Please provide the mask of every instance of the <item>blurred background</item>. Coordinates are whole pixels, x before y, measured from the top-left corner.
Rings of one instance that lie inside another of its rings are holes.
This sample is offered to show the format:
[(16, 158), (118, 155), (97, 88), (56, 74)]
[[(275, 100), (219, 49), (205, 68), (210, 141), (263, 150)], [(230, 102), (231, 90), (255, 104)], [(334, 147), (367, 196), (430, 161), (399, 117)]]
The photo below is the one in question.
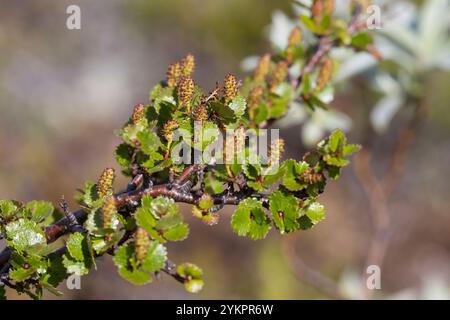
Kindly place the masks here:
[[(22, 200), (45, 199), (57, 204), (63, 193), (68, 200), (86, 180), (95, 181), (104, 167), (111, 166), (119, 169), (113, 158), (113, 151), (119, 140), (113, 133), (127, 120), (134, 104), (148, 101), (148, 90), (165, 76), (167, 65), (192, 52), (197, 60), (195, 80), (209, 90), (230, 71), (242, 78), (253, 59), (244, 58), (270, 51), (277, 40), (285, 37), (297, 12), (289, 0), (151, 0), (57, 0), (0, 0), (0, 198)], [(381, 174), (389, 161), (395, 137), (411, 115), (408, 99), (397, 99), (411, 93), (410, 82), (414, 81), (414, 98), (427, 104), (427, 117), (408, 152), (401, 176), (387, 203), (391, 218), (391, 236), (382, 269), (382, 288), (374, 294), (379, 298), (450, 298), (450, 212), (448, 208), (450, 148), (450, 75), (446, 70), (450, 63), (445, 50), (442, 64), (425, 63), (424, 55), (412, 55), (418, 60), (405, 60), (398, 51), (388, 50), (391, 61), (383, 62), (386, 71), (379, 75), (373, 69), (374, 59), (359, 57), (360, 69), (343, 72), (342, 67), (333, 103), (334, 117), (297, 115), (298, 122), (280, 123), (287, 145), (287, 156), (299, 158), (313, 140), (337, 126), (347, 129), (351, 142), (372, 144), (374, 173)], [(109, 257), (100, 258), (97, 270), (82, 278), (82, 290), (68, 290), (62, 285), (63, 299), (175, 299), (179, 298), (240, 299), (282, 299), (329, 298), (326, 294), (303, 281), (301, 272), (287, 255), (282, 237), (273, 232), (266, 241), (255, 242), (234, 235), (228, 222), (233, 208), (225, 208), (219, 225), (210, 228), (191, 216), (190, 207), (184, 207), (192, 231), (187, 241), (169, 244), (173, 262), (192, 261), (205, 270), (205, 287), (199, 295), (188, 294), (172, 279), (162, 275), (161, 280), (142, 287), (136, 287), (121, 279)], [(331, 279), (350, 297), (357, 297), (366, 277), (364, 265), (372, 234), (372, 224), (368, 197), (361, 187), (353, 166), (347, 167), (341, 180), (328, 184), (327, 191), (320, 199), (327, 209), (327, 219), (312, 230), (288, 237), (298, 258), (315, 270)], [(81, 30), (68, 30), (66, 9), (71, 3), (81, 7)], [(405, 18), (389, 17), (395, 24), (407, 23), (414, 31), (419, 27), (410, 21), (420, 10)], [(434, 18), (434, 23), (449, 26), (450, 11), (444, 11), (443, 21)], [(407, 62), (412, 69), (403, 74), (395, 59)], [(442, 49), (450, 50), (449, 29), (444, 27), (445, 36)], [(407, 43), (429, 48), (418, 36)], [(126, 179), (116, 180), (117, 190), (126, 185)], [(380, 45), (389, 49), (387, 43), (380, 40)], [(76, 203), (71, 199), (70, 206), (76, 209)], [(46, 299), (56, 298), (46, 293)]]

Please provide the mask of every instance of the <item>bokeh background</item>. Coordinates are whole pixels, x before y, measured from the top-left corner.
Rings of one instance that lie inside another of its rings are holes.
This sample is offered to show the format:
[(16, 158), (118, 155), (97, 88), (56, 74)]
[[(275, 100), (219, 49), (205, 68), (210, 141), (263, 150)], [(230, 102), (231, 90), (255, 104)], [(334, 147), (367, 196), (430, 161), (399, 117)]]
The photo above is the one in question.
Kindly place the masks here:
[[(70, 198), (86, 180), (94, 181), (105, 166), (118, 167), (111, 155), (119, 140), (113, 134), (128, 118), (133, 105), (147, 101), (149, 89), (164, 77), (167, 65), (191, 51), (197, 58), (196, 81), (210, 89), (229, 72), (245, 77), (241, 62), (247, 56), (264, 53), (272, 48), (267, 36), (276, 9), (293, 18), (294, 12), (289, 0), (151, 0), (57, 0), (0, 0), (0, 199), (12, 198), (20, 200), (45, 199), (57, 204), (63, 193), (73, 209), (77, 205)], [(381, 298), (450, 298), (450, 211), (448, 207), (450, 165), (450, 74), (438, 70), (431, 71), (423, 94), (428, 95), (429, 114), (407, 157), (404, 173), (388, 204), (392, 217), (391, 225), (393, 233), (382, 270), (382, 289), (376, 295)], [(198, 295), (187, 294), (174, 280), (162, 275), (161, 280), (142, 287), (134, 287), (118, 276), (110, 257), (101, 258), (97, 269), (82, 279), (82, 290), (68, 290), (62, 285), (63, 299), (174, 299), (178, 298), (247, 299), (284, 299), (327, 298), (322, 292), (304, 283), (286, 259), (281, 237), (274, 232), (264, 241), (256, 242), (233, 235), (229, 223), (232, 208), (224, 209), (219, 226), (209, 227), (192, 217), (188, 207), (183, 207), (192, 231), (187, 241), (170, 245), (171, 259), (176, 262), (193, 261), (205, 270), (205, 289)], [(347, 293), (359, 290), (365, 275), (363, 268), (372, 230), (367, 196), (362, 190), (350, 165), (340, 181), (331, 183), (321, 200), (327, 207), (327, 219), (316, 227), (294, 238), (296, 253), (312, 268), (332, 279)], [(363, 142), (371, 109), (378, 99), (367, 85), (361, 85), (361, 79), (354, 78), (338, 93), (332, 107), (355, 120), (349, 135), (351, 142)], [(381, 173), (392, 148), (392, 139), (407, 114), (398, 113), (391, 128), (377, 136), (375, 169)], [(298, 157), (306, 150), (300, 139), (301, 125), (281, 129), (287, 141), (287, 156)], [(71, 31), (66, 28), (66, 7), (74, 3), (81, 7), (82, 29)], [(117, 179), (116, 188), (127, 185), (125, 179)], [(48, 293), (47, 299), (56, 298)]]

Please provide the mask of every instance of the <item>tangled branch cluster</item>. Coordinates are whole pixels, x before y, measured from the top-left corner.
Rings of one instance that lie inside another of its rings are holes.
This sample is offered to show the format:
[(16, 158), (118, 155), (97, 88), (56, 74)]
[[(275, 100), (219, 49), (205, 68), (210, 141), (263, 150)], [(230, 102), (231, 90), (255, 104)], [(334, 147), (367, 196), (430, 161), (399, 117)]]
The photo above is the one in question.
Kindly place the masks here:
[[(292, 101), (301, 101), (313, 112), (315, 108), (327, 108), (319, 96), (331, 86), (334, 61), (328, 56), (331, 49), (338, 46), (349, 46), (359, 50), (370, 49), (370, 35), (363, 33), (359, 6), (353, 7), (354, 17), (349, 23), (333, 17), (333, 1), (316, 0), (311, 9), (311, 15), (300, 17), (307, 30), (296, 27), (291, 32), (287, 47), (279, 52), (262, 56), (253, 74), (240, 83), (231, 73), (210, 93), (204, 92), (192, 78), (195, 67), (195, 58), (191, 54), (169, 66), (166, 80), (158, 84), (150, 91), (150, 103), (135, 106), (129, 120), (117, 134), (124, 140), (116, 149), (115, 156), (123, 174), (130, 177), (130, 182), (124, 191), (114, 192), (115, 171), (111, 168), (105, 169), (96, 183), (87, 183), (76, 197), (82, 209), (72, 212), (63, 200), (60, 212), (47, 202), (33, 201), (26, 204), (10, 200), (0, 200), (0, 229), (8, 247), (0, 254), (0, 297), (5, 294), (5, 286), (27, 294), (34, 298), (41, 298), (44, 288), (58, 295), (57, 285), (72, 274), (84, 275), (96, 267), (95, 258), (105, 254), (112, 255), (119, 274), (133, 284), (144, 284), (152, 281), (162, 271), (182, 283), (189, 292), (198, 292), (203, 286), (202, 269), (191, 263), (175, 264), (168, 260), (165, 242), (184, 240), (188, 236), (189, 228), (178, 209), (177, 202), (192, 204), (192, 213), (208, 225), (218, 224), (220, 209), (227, 205), (237, 206), (230, 223), (236, 234), (256, 240), (264, 238), (272, 227), (283, 234), (311, 228), (324, 218), (325, 212), (317, 197), (323, 192), (328, 178), (337, 179), (348, 162), (345, 158), (358, 150), (360, 146), (348, 144), (342, 132), (336, 131), (300, 160), (289, 159), (281, 162), (284, 144), (281, 138), (272, 142), (267, 162), (257, 156), (257, 161), (240, 163), (235, 153), (237, 145), (242, 145), (245, 158), (252, 152), (246, 144), (247, 133), (251, 130), (257, 133), (285, 115)], [(190, 150), (202, 153), (216, 142), (223, 133), (233, 129), (234, 135), (225, 137), (224, 152), (216, 152), (213, 161), (204, 163), (192, 158), (190, 163), (178, 163), (173, 156), (183, 142)], [(317, 40), (311, 44), (303, 40), (303, 32), (309, 32)], [(182, 142), (177, 139), (176, 132), (181, 132)]]

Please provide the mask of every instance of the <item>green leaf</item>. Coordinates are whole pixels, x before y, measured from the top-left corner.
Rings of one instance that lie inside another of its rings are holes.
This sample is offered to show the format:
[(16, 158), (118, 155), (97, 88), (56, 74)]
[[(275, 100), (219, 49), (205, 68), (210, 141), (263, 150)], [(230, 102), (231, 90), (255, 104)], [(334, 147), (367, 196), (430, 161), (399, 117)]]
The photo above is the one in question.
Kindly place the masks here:
[(267, 105), (265, 104), (259, 104), (253, 111), (253, 120), (257, 126), (258, 125), (261, 124), (261, 123), (269, 118), (269, 109)]
[(300, 190), (306, 187), (305, 182), (298, 178), (302, 174), (307, 171), (310, 167), (307, 162), (302, 162), (298, 163), (294, 160), (291, 159), (284, 161), (283, 166), (285, 169), (285, 174), (283, 178), (283, 184), (287, 189), (291, 191), (295, 191)]
[(77, 232), (70, 235), (66, 243), (68, 254), (64, 254), (63, 263), (66, 268), (68, 273), (74, 274), (81, 275), (87, 274), (94, 263), (94, 259), (91, 245), (88, 238), (84, 235), (78, 232)]
[(30, 278), (35, 272), (35, 270), (36, 269), (32, 268), (27, 269), (21, 268), (17, 269), (14, 269), (10, 270), (9, 275), (11, 279), (17, 282), (21, 282), (26, 280)]
[(297, 221), (300, 216), (299, 204), (297, 199), (292, 195), (278, 191), (270, 195), (269, 200), (269, 204), (275, 226), (279, 229), (282, 234), (286, 232), (288, 233), (293, 231), (298, 230), (299, 226)]
[(116, 149), (115, 150), (115, 156), (116, 160), (122, 168), (127, 168), (130, 166), (132, 159), (134, 148), (127, 144), (128, 143), (123, 143), (119, 145), (118, 145)]
[(44, 279), (45, 280), (40, 281), (40, 283), (43, 287), (44, 288), (53, 294), (57, 296), (62, 296), (63, 294), (64, 293), (56, 289), (57, 288), (49, 283)]
[(137, 134), (137, 138), (140, 143), (140, 147), (141, 151), (148, 155), (153, 157), (157, 157), (158, 158), (154, 160), (161, 160), (164, 158), (157, 151), (162, 145), (162, 144), (159, 138), (154, 132), (147, 130), (140, 132)]
[(175, 102), (173, 98), (173, 88), (168, 87), (164, 87), (160, 84), (157, 84), (157, 85), (153, 87), (149, 94), (149, 95), (150, 100), (152, 100), (156, 102), (156, 100), (165, 101), (173, 101), (174, 104)]
[(246, 101), (242, 96), (239, 96), (235, 97), (229, 105), (229, 106), (233, 111), (235, 116), (238, 118), (242, 117), (244, 115), (246, 108)]
[(263, 183), (260, 181), (248, 181), (247, 184), (247, 186), (255, 190), (256, 191), (262, 191), (264, 188)]
[(263, 178), (263, 185), (266, 186), (270, 186), (272, 185), (285, 175), (285, 168), (281, 165), (277, 167), (273, 166), (270, 166), (265, 170)]
[(202, 279), (203, 273), (202, 269), (195, 265), (191, 263), (183, 263), (177, 267), (177, 273), (180, 277), (184, 278), (184, 284), (185, 288), (188, 292), (195, 293), (199, 292), (203, 287), (204, 284)]
[(67, 248), (71, 256), (75, 259), (79, 261), (84, 261), (83, 246), (84, 237), (81, 233), (77, 232), (70, 235), (69, 238), (66, 243)]
[(181, 241), (186, 239), (189, 233), (189, 228), (187, 224), (183, 223), (181, 223), (171, 228), (163, 233), (163, 237), (168, 240), (171, 241)]
[(23, 251), (32, 252), (33, 248), (38, 250), (38, 247), (46, 244), (46, 240), (44, 232), (38, 227), (34, 221), (27, 220), (23, 219), (19, 219), (10, 223), (6, 225), (6, 233), (8, 240), (8, 244), (12, 247), (20, 252)]
[(183, 219), (182, 215), (178, 212), (166, 215), (159, 220), (158, 220), (156, 224), (156, 228), (160, 230), (166, 230), (174, 227), (182, 223)]
[(158, 196), (158, 197), (152, 200), (151, 202), (150, 209), (152, 213), (155, 217), (160, 217), (174, 215), (179, 213), (179, 209), (174, 200), (170, 198), (167, 198), (162, 196)]
[(243, 165), (242, 170), (243, 168), (244, 173), (248, 178), (256, 180), (261, 174), (261, 166), (258, 164), (253, 164), (247, 163)]
[[(196, 130), (196, 132), (194, 135), (194, 145), (197, 149), (199, 146), (201, 150), (203, 150), (208, 146), (217, 140), (218, 136), (219, 136), (220, 132), (217, 125), (214, 123), (210, 121), (203, 121), (201, 127), (199, 131)], [(200, 138), (202, 139), (200, 140), (196, 140)]]
[(349, 161), (342, 158), (334, 157), (330, 155), (325, 155), (324, 157), (324, 161), (328, 164), (332, 166), (340, 167), (347, 166), (349, 163)]
[(355, 153), (360, 151), (361, 150), (361, 146), (356, 144), (348, 144), (350, 145), (346, 145), (343, 150), (343, 156), (347, 157)]
[(119, 273), (124, 279), (128, 281), (134, 285), (143, 285), (152, 282), (153, 280), (152, 276), (150, 274), (140, 270), (136, 269), (129, 271), (131, 270), (125, 269), (119, 269)]
[(49, 266), (47, 269), (47, 273), (46, 280), (47, 282), (55, 287), (65, 279), (66, 279), (68, 275), (65, 267), (63, 263), (63, 257), (59, 255), (55, 254), (50, 254), (49, 257)]
[(210, 105), (212, 110), (214, 111), (221, 117), (228, 122), (234, 121), (235, 119), (235, 113), (232, 108), (219, 102), (211, 102), (211, 104)]
[(306, 230), (311, 229), (314, 225), (311, 221), (308, 216), (304, 215), (300, 217), (298, 221), (300, 229), (302, 230)]
[(134, 260), (134, 245), (128, 244), (120, 247), (115, 253), (113, 260), (118, 269), (119, 274), (126, 280), (135, 285), (142, 285), (150, 282), (153, 280), (152, 276), (148, 273), (140, 270), (133, 267), (132, 264), (136, 264)]
[(363, 49), (373, 42), (373, 39), (369, 34), (365, 33), (359, 33), (352, 36), (351, 42), (352, 46)]
[(263, 208), (261, 202), (255, 199), (249, 198), (251, 199), (246, 199), (239, 204), (232, 217), (231, 222), (232, 227), (235, 233), (236, 233), (240, 236), (247, 236), (252, 239), (256, 240), (264, 238), (267, 234), (270, 228), (270, 219), (266, 215)]
[(19, 204), (16, 202), (9, 200), (0, 200), (0, 216), (4, 218), (8, 218), (12, 216), (14, 216), (13, 215), (19, 207)]
[(136, 212), (136, 219), (137, 225), (141, 227), (149, 233), (150, 233), (152, 229), (156, 226), (156, 221), (149, 210), (144, 207), (140, 207)]
[(194, 264), (190, 263), (184, 263), (177, 266), (177, 274), (185, 278), (190, 277), (194, 279), (199, 279), (203, 276), (203, 272), (201, 268)]
[(148, 272), (156, 272), (161, 270), (164, 266), (167, 259), (167, 251), (165, 247), (161, 244), (156, 241), (152, 241), (151, 243), (146, 257), (142, 264), (142, 270)]
[(325, 209), (323, 205), (317, 202), (313, 202), (309, 204), (302, 210), (306, 211), (306, 216), (311, 220), (312, 224), (315, 224), (321, 221), (325, 218)]
[(71, 258), (64, 254), (63, 259), (63, 264), (66, 268), (68, 273), (71, 274), (75, 274), (80, 276), (88, 274), (89, 270), (84, 261), (77, 261)]
[(346, 140), (345, 136), (343, 132), (339, 130), (335, 130), (330, 136), (329, 138), (328, 145), (331, 152), (337, 152), (339, 147), (344, 145), (346, 144)]
[[(327, 110), (329, 109), (328, 105), (324, 102), (318, 97), (314, 95), (312, 95), (308, 97), (309, 98), (305, 101), (313, 111), (314, 110), (317, 108), (315, 107)], [(324, 88), (323, 90), (325, 90)]]
[(24, 216), (36, 222), (37, 223), (39, 223), (43, 221), (49, 216), (53, 213), (54, 209), (53, 205), (49, 202), (43, 201), (32, 201), (28, 203), (27, 202), (26, 209), (25, 207), (27, 214)]
[(0, 286), (0, 301), (2, 300), (6, 300), (6, 292), (4, 286)]
[(77, 200), (81, 205), (86, 206), (90, 208), (96, 208), (101, 207), (102, 203), (102, 202), (98, 197), (96, 189), (96, 184), (95, 184), (91, 182), (87, 182), (87, 184), (86, 182), (80, 196), (79, 194), (77, 197)]

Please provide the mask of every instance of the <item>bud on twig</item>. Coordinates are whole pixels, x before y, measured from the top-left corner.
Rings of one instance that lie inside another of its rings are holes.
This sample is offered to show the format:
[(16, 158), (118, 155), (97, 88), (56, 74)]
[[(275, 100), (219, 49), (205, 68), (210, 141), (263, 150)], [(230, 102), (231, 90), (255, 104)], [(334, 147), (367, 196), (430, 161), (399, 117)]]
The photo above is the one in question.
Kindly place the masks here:
[(254, 72), (254, 77), (256, 81), (263, 81), (267, 75), (269, 71), (270, 66), (271, 58), (270, 54), (264, 54), (266, 55), (262, 56)]
[(191, 76), (195, 69), (195, 58), (192, 54), (188, 54), (185, 58), (182, 59), (181, 64), (181, 72), (182, 76)]
[(225, 103), (227, 103), (233, 100), (237, 95), (238, 91), (238, 87), (237, 80), (235, 76), (231, 74), (229, 74), (225, 77), (224, 84), (224, 97)]
[(139, 123), (145, 116), (145, 107), (143, 104), (139, 104), (135, 106), (134, 109), (132, 116), (132, 121), (135, 125)]
[(99, 197), (99, 198), (103, 198), (106, 195), (112, 191), (113, 184), (115, 176), (115, 170), (112, 168), (106, 168), (102, 173), (99, 179), (98, 180), (96, 188), (97, 188), (97, 193)]
[(170, 64), (168, 70), (166, 74), (167, 80), (167, 85), (172, 88), (177, 86), (178, 82), (180, 79), (182, 71), (181, 69), (181, 65), (178, 63), (172, 63), (174, 64)]

